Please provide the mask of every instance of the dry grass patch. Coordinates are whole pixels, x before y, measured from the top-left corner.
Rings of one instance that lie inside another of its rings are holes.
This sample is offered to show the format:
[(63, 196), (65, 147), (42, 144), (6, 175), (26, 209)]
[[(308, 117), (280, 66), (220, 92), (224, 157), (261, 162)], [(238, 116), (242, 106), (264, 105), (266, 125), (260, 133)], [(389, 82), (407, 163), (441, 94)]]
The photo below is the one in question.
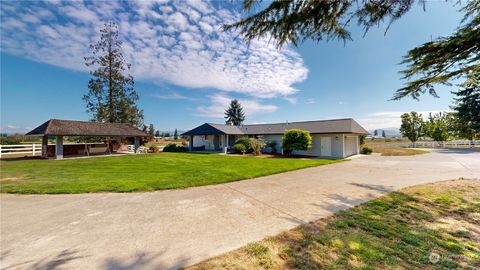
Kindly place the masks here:
[(407, 148), (389, 148), (375, 147), (377, 148), (373, 148), (373, 152), (377, 153), (381, 153), (382, 156), (409, 156), (423, 154), (429, 153), (429, 151)]
[(186, 269), (460, 269), (479, 269), (480, 262), (480, 180), (454, 180), (413, 187), (394, 192), (323, 219), (300, 226), (294, 229), (192, 266)]

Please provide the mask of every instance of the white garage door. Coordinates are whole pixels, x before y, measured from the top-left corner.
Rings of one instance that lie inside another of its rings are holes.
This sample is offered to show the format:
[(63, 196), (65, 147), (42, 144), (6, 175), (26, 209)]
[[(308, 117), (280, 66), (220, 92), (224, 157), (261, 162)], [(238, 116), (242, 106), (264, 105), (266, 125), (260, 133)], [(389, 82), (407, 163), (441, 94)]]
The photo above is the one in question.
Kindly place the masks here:
[(345, 157), (351, 156), (357, 154), (357, 136), (346, 136), (345, 139)]

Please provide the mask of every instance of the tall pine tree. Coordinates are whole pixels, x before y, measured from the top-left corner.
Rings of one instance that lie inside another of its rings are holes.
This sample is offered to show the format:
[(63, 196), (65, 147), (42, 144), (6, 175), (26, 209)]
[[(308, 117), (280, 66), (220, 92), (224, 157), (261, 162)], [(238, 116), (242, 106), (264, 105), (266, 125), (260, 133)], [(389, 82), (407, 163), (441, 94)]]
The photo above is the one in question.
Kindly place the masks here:
[(231, 101), (229, 108), (226, 109), (225, 114), (226, 124), (231, 124), (237, 126), (242, 124), (245, 120), (245, 114), (241, 105), (238, 101), (239, 100), (235, 99)]
[(85, 62), (88, 67), (97, 68), (89, 72), (94, 77), (90, 79), (88, 85), (89, 90), (82, 99), (86, 102), (87, 112), (92, 114), (94, 121), (103, 122), (129, 123), (139, 127), (143, 124), (143, 110), (139, 109), (136, 103), (139, 97), (134, 88), (134, 79), (128, 72), (131, 66), (124, 59), (121, 48), (122, 43), (118, 38), (118, 26), (113, 21), (105, 24), (103, 29), (99, 30), (101, 34), (99, 42), (89, 45), (93, 55), (85, 57)]
[(454, 98), (455, 102), (454, 106), (452, 106), (459, 123), (458, 128), (463, 136), (461, 136), (472, 140), (475, 137), (480, 137), (480, 71), (474, 71), (469, 74), (469, 76), (462, 89), (454, 93), (458, 97)]
[(153, 136), (155, 132), (155, 129), (153, 124), (150, 124), (149, 126), (148, 133)]

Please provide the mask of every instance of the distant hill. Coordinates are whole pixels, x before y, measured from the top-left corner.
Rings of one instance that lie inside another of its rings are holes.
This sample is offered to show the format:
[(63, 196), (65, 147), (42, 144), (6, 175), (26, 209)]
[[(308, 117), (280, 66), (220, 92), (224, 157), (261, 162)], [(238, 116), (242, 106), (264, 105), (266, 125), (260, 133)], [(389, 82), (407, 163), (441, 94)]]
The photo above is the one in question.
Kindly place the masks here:
[[(396, 137), (400, 136), (400, 133), (398, 128), (378, 128), (380, 129), (376, 129), (378, 133), (378, 136), (382, 136), (382, 131), (386, 131), (385, 132), (386, 137)], [(375, 129), (371, 129), (373, 130), (368, 130), (369, 134), (373, 136)]]

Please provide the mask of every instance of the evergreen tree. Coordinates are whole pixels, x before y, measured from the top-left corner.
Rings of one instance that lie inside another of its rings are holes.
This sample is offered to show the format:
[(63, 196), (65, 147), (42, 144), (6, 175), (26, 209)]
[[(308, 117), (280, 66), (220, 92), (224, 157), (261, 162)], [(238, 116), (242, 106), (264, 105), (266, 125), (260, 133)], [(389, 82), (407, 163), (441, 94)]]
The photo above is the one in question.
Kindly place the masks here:
[(458, 128), (462, 136), (471, 140), (475, 137), (480, 137), (480, 70), (470, 73), (468, 79), (463, 85), (462, 89), (454, 93), (456, 95), (455, 104), (451, 107), (455, 111), (455, 115), (458, 119)]
[(161, 135), (159, 130), (158, 129), (155, 133), (155, 137), (160, 137), (160, 135)]
[(97, 68), (89, 73), (94, 77), (90, 79), (88, 85), (89, 90), (82, 99), (86, 102), (87, 112), (91, 113), (94, 121), (103, 122), (108, 122), (129, 123), (139, 127), (143, 124), (143, 111), (138, 108), (136, 104), (139, 98), (137, 93), (134, 88), (134, 79), (128, 72), (131, 66), (124, 59), (121, 49), (122, 42), (118, 38), (118, 26), (113, 22), (108, 22), (100, 32), (100, 39), (97, 43), (89, 45), (93, 55), (85, 58), (85, 62), (88, 67)]
[(241, 105), (238, 101), (239, 100), (235, 99), (231, 101), (229, 108), (226, 109), (225, 114), (226, 124), (231, 124), (237, 126), (242, 124), (245, 120), (245, 114)]
[(401, 123), (400, 132), (402, 136), (406, 137), (415, 144), (421, 136), (423, 136), (425, 132), (425, 125), (421, 114), (417, 114), (416, 112), (411, 112), (410, 114), (408, 113), (404, 113), (401, 117)]
[(374, 130), (374, 135), (375, 137), (378, 136), (378, 131), (376, 130)]
[(177, 129), (175, 129), (174, 134), (174, 140), (177, 140), (178, 138), (178, 133)]
[(142, 131), (146, 133), (148, 133), (148, 127), (145, 125), (142, 126)]
[(382, 137), (385, 138), (386, 138), (386, 135), (385, 130), (382, 130)]
[(155, 132), (155, 129), (153, 124), (151, 123), (149, 126), (148, 133), (153, 136)]
[[(385, 33), (392, 23), (405, 15), (416, 2), (411, 0), (360, 0), (356, 1), (350, 0), (321, 1), (317, 0), (286, 0), (270, 1), (265, 5), (256, 5), (260, 0), (243, 0), (243, 18), (232, 24), (223, 26), (225, 30), (238, 29), (241, 34), (248, 42), (264, 36), (280, 47), (289, 43), (296, 46), (308, 39), (318, 42), (323, 41), (338, 40), (346, 42), (352, 39), (349, 30), (351, 23), (356, 21), (366, 34), (371, 27), (379, 25), (384, 21), (388, 22)], [(464, 17), (458, 29), (452, 34), (424, 44), (409, 51), (402, 62), (408, 66), (402, 72), (406, 81), (406, 86), (398, 90), (392, 99), (399, 99), (409, 95), (417, 100), (420, 95), (428, 91), (431, 95), (436, 96), (434, 85), (447, 84), (460, 76), (465, 76), (470, 71), (479, 66), (480, 42), (480, 0), (466, 1), (466, 5), (460, 11), (464, 13)], [(425, 6), (426, 1), (419, 0)]]

